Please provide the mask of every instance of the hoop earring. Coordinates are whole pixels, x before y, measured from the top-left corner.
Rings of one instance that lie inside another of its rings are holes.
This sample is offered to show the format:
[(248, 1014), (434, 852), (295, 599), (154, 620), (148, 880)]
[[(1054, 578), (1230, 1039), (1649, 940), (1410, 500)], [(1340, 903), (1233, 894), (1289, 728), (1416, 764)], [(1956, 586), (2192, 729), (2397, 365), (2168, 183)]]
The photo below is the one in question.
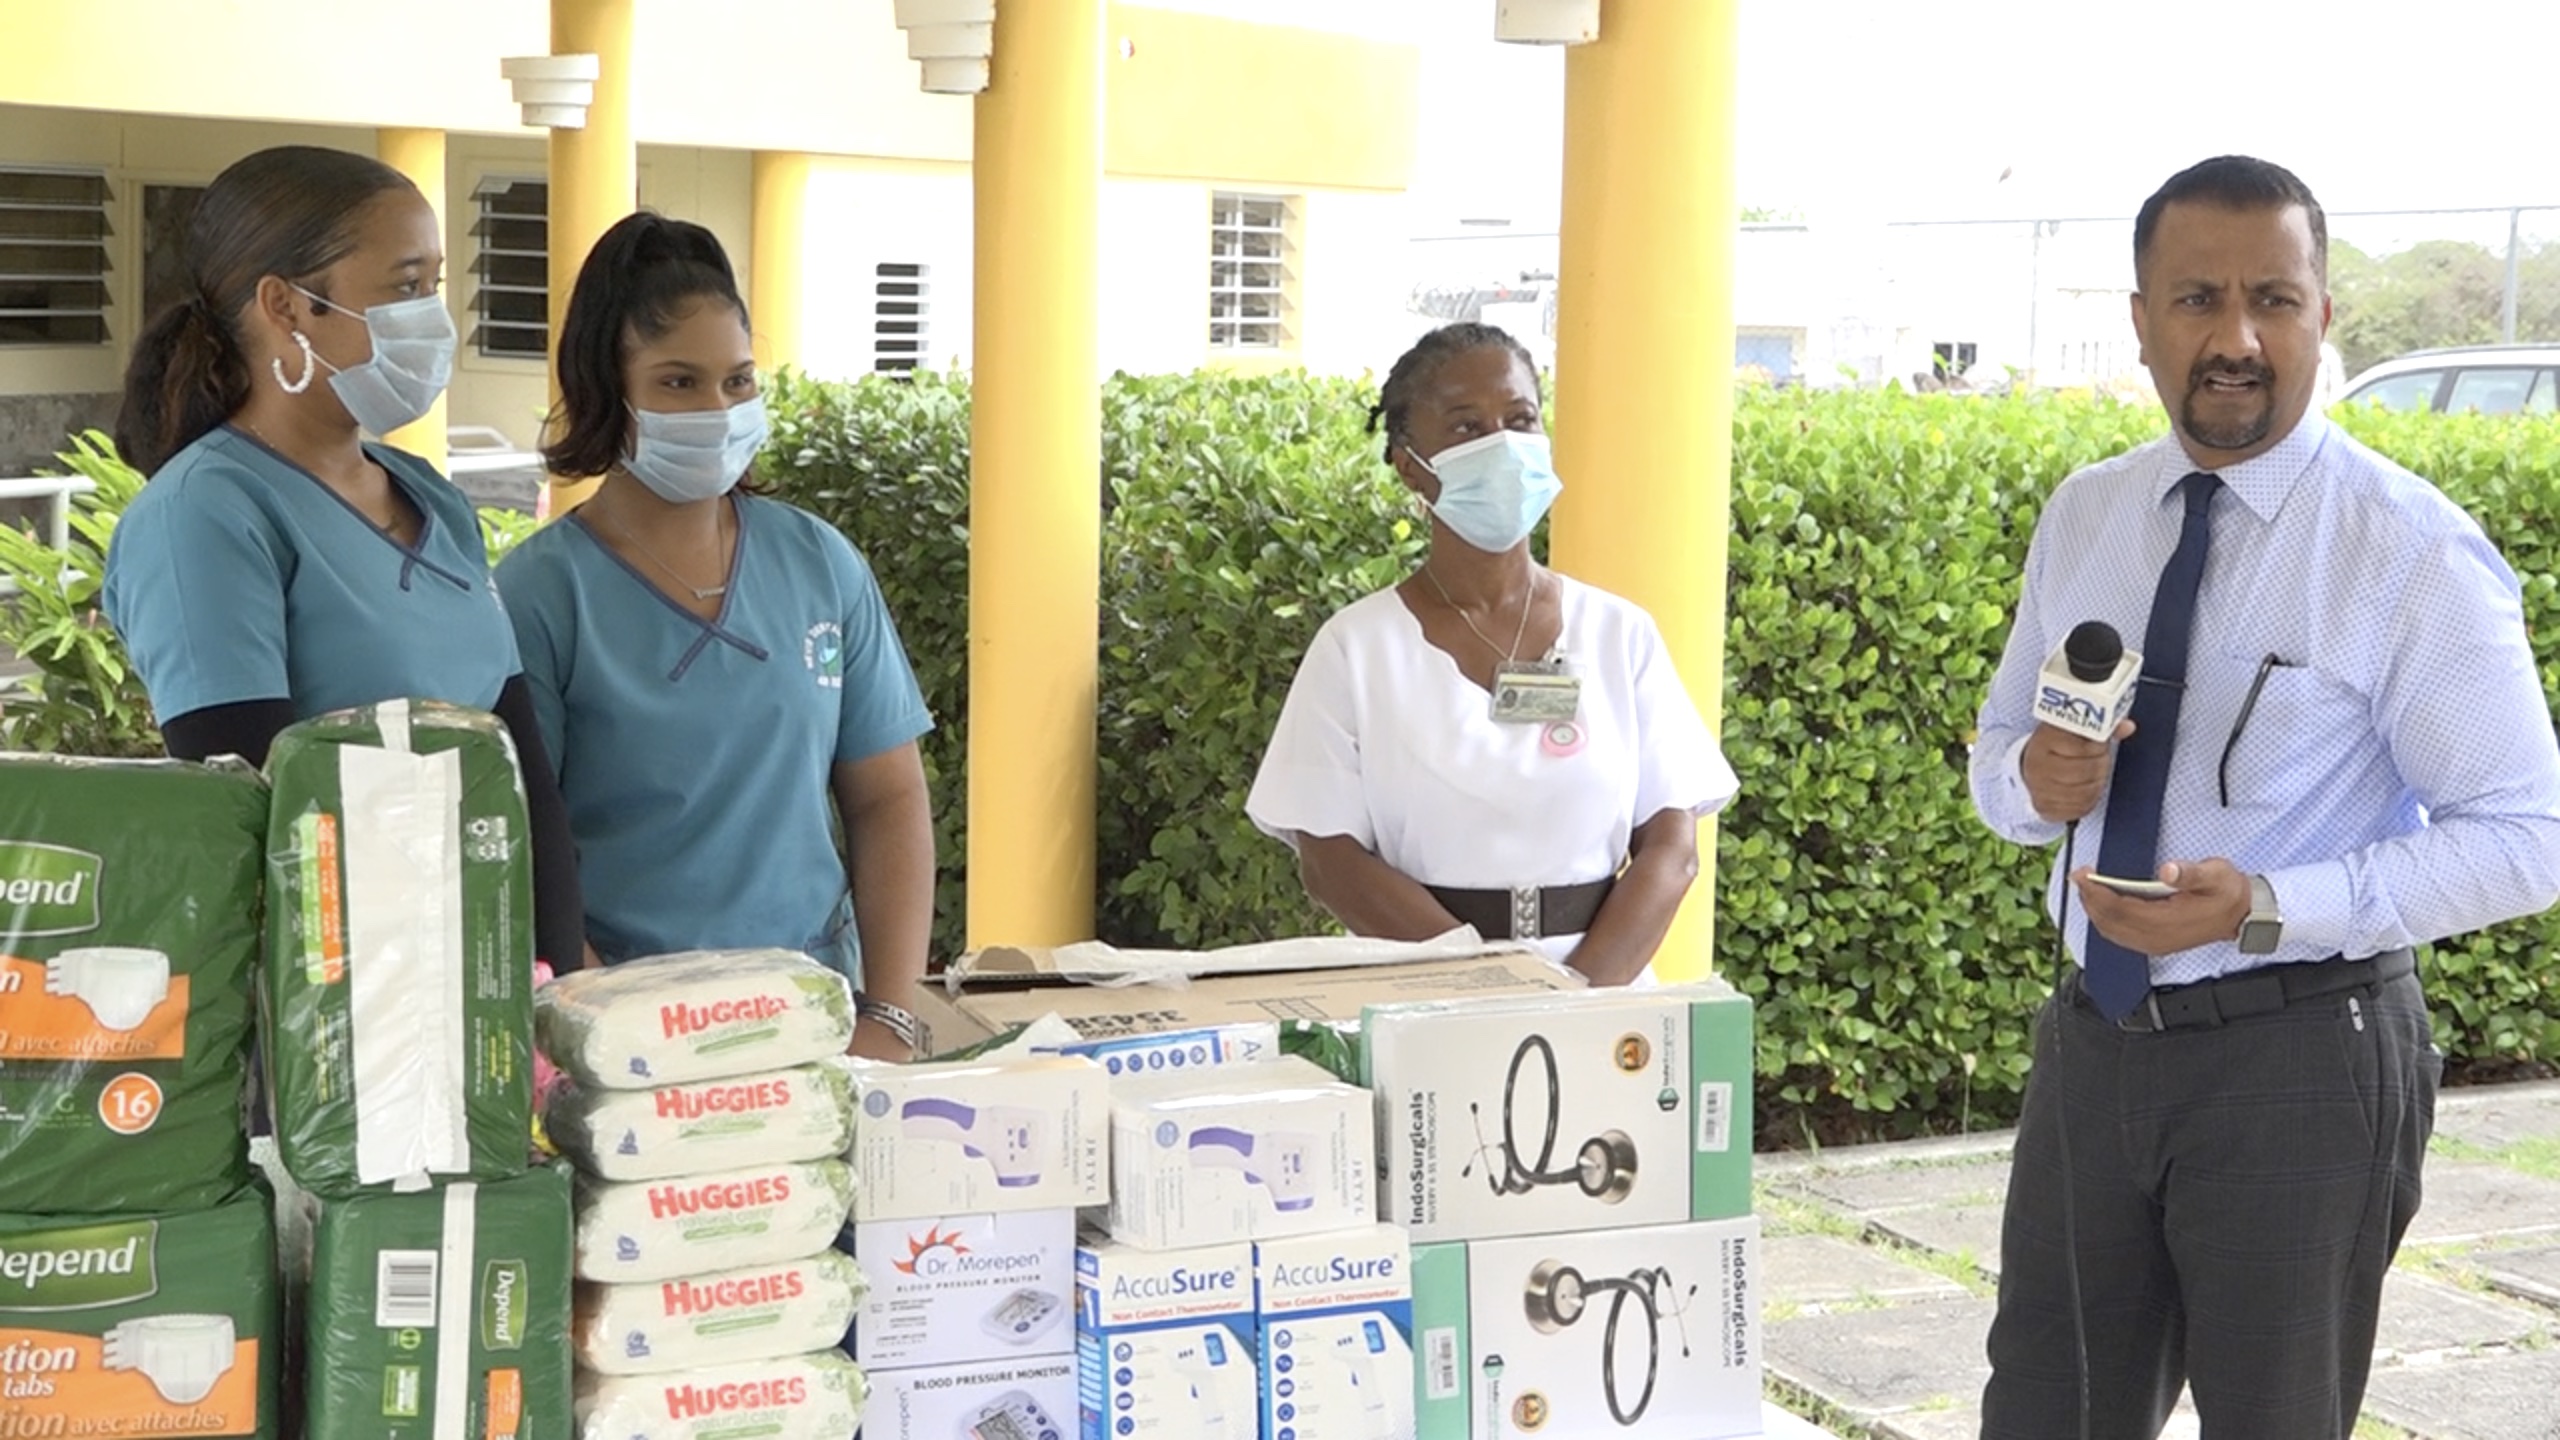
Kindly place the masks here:
[(298, 380), (290, 381), (286, 379), (281, 357), (271, 358), (271, 369), (278, 385), (288, 394), (299, 395), (309, 388), (315, 376), (315, 354), (304, 332), (297, 330), (292, 333), (292, 337), (299, 347), (302, 355), (302, 373)]

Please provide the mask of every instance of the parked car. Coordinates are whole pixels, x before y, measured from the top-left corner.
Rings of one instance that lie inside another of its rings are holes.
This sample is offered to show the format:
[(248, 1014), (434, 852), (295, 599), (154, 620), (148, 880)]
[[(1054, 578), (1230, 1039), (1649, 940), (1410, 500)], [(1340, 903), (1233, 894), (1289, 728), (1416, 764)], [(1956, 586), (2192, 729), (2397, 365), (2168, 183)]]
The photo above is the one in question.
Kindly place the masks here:
[(2487, 414), (2550, 413), (2560, 410), (2560, 345), (2486, 345), (2419, 351), (2384, 361), (2356, 375), (2337, 404), (2377, 404), (2389, 410)]

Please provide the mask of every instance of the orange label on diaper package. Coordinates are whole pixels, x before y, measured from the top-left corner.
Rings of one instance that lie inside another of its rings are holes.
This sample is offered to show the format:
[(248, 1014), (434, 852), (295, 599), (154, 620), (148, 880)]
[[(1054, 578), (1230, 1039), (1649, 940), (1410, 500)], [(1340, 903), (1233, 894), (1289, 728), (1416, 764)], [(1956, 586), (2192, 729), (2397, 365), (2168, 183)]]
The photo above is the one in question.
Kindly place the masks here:
[(170, 1316), (138, 1318), (111, 1329), (108, 1338), (39, 1330), (0, 1329), (0, 1436), (196, 1437), (250, 1434), (258, 1429), (259, 1341), (241, 1337), (224, 1346), (219, 1334), (206, 1335), (206, 1323), (221, 1324), (218, 1316)]
[(521, 1372), (514, 1369), (491, 1370), (487, 1376), (486, 1415), (482, 1440), (518, 1440), (523, 1418), (524, 1402)]
[(301, 832), (301, 897), (305, 981), (314, 986), (339, 984), (345, 977), (345, 937), (338, 819), (334, 814), (316, 812), (304, 814), (296, 824)]
[(0, 955), (0, 1060), (91, 1062), (106, 1060), (176, 1060), (184, 1057), (185, 1027), (190, 1001), (189, 976), (156, 974), (147, 964), (134, 965), (131, 952), (70, 950), (47, 962)]

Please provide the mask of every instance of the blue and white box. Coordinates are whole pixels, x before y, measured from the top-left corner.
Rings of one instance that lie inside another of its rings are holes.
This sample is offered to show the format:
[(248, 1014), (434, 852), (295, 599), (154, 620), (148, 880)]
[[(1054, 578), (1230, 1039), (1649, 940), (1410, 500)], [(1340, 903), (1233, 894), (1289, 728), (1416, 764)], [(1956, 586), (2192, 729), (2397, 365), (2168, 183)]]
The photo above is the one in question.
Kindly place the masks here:
[(1416, 1422), (1416, 1381), (1411, 1341), (1413, 1316), (1409, 1243), (1405, 1232), (1393, 1225), (1375, 1224), (1360, 1229), (1263, 1241), (1256, 1246), (1256, 1312), (1260, 1331), (1264, 1440), (1414, 1440)]
[(1100, 1204), (1108, 1194), (1108, 1090), (1103, 1069), (1083, 1057), (1040, 1055), (1017, 1059), (909, 1064), (853, 1064), (855, 1118), (849, 1156), (856, 1178), (852, 1217), (857, 1222), (924, 1219), (943, 1215), (1050, 1210)]
[(865, 1222), (847, 1227), (839, 1247), (849, 1249), (867, 1284), (867, 1296), (845, 1348), (868, 1372), (1071, 1354), (1074, 1346), (1076, 1216), (1073, 1210), (1055, 1210)]
[(1256, 1063), (1280, 1057), (1280, 1030), (1275, 1022), (1256, 1022), (1079, 1041), (1057, 1047), (1056, 1053), (1090, 1058), (1113, 1077), (1192, 1071), (1224, 1065)]
[(1077, 1256), (1078, 1407), (1082, 1440), (1256, 1440), (1260, 1430), (1253, 1246), (1247, 1241), (1175, 1251), (1148, 1251), (1090, 1235)]
[(1370, 1095), (1301, 1058), (1285, 1057), (1259, 1064), (1122, 1077), (1111, 1082), (1113, 1172), (1108, 1227), (1114, 1239), (1147, 1248), (1176, 1249), (1241, 1238), (1263, 1239), (1363, 1226), (1375, 1220), (1375, 1116)]

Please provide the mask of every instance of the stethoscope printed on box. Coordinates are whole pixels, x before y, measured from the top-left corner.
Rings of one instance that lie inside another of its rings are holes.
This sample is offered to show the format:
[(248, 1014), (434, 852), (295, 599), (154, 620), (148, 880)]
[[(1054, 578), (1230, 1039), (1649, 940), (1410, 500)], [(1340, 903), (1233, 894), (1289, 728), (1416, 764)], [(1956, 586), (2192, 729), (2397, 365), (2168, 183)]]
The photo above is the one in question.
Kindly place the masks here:
[[(1561, 1091), (1559, 1070), (1553, 1046), (1544, 1036), (1533, 1034), (1519, 1042), (1505, 1074), (1499, 1143), (1486, 1139), (1481, 1105), (1471, 1101), (1469, 1108), (1477, 1139), (1477, 1150), (1460, 1174), (1471, 1178), (1482, 1165), (1488, 1185), (1496, 1195), (1526, 1195), (1543, 1186), (1575, 1185), (1589, 1198), (1608, 1204), (1622, 1203), (1632, 1191), (1638, 1172), (1638, 1157), (1633, 1139), (1623, 1131), (1610, 1128), (1584, 1141), (1570, 1167), (1552, 1169), (1559, 1131)], [(1516, 1099), (1524, 1068), (1534, 1055), (1544, 1072), (1545, 1124), (1534, 1158), (1525, 1158), (1517, 1133)], [(1666, 1091), (1660, 1100), (1666, 1110), (1678, 1105), (1678, 1094)], [(1643, 1045), (1641, 1037), (1628, 1037), (1620, 1046)], [(1640, 1070), (1648, 1057), (1638, 1056), (1634, 1068)]]
[[(1678, 1331), (1681, 1359), (1691, 1358), (1684, 1317), (1698, 1287), (1691, 1284), (1675, 1305), (1665, 1306), (1662, 1292), (1675, 1284), (1664, 1267), (1640, 1267), (1622, 1278), (1590, 1279), (1564, 1261), (1548, 1259), (1532, 1267), (1525, 1287), (1524, 1308), (1531, 1326), (1541, 1334), (1554, 1334), (1573, 1326), (1588, 1313), (1593, 1298), (1604, 1293), (1610, 1297), (1601, 1346), (1600, 1365), (1605, 1400), (1613, 1420), (1620, 1426), (1633, 1426), (1644, 1416), (1656, 1391), (1662, 1354), (1661, 1320), (1668, 1314)], [(1621, 1395), (1618, 1337), (1630, 1303), (1640, 1309), (1647, 1341), (1643, 1384), (1630, 1405)], [(1529, 1389), (1512, 1401), (1513, 1421), (1523, 1430), (1539, 1429), (1555, 1418), (1545, 1393)], [(1486, 1377), (1498, 1377), (1506, 1366), (1497, 1353), (1481, 1362)]]

